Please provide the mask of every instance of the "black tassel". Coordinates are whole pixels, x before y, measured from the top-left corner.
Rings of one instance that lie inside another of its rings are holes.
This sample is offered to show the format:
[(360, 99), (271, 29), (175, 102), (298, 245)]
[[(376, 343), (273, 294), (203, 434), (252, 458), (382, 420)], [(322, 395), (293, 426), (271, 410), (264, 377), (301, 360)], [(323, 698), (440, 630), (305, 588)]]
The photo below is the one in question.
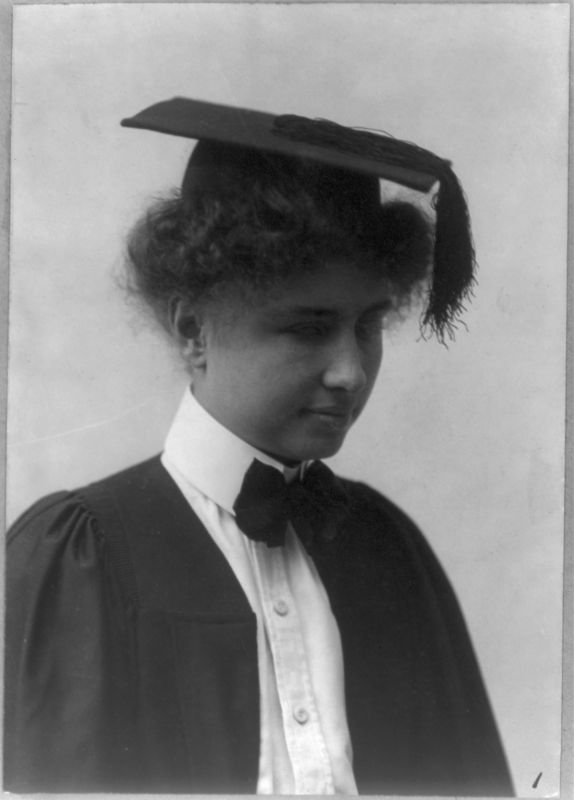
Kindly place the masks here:
[(457, 324), (465, 310), (465, 304), (472, 296), (476, 279), (476, 263), (468, 209), (462, 188), (457, 177), (450, 167), (441, 174), (439, 179), (440, 183), (435, 205), (436, 213), (434, 252), (434, 267), (428, 302), (422, 321), (437, 337), (440, 341), (444, 341), (446, 336), (453, 340)]

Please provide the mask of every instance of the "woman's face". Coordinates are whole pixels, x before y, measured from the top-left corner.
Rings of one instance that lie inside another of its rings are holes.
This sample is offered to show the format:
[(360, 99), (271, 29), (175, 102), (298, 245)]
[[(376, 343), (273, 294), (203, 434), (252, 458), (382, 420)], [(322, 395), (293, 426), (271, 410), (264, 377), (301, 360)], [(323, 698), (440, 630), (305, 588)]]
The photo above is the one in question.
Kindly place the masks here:
[(225, 322), (218, 321), (221, 315), (207, 312), (201, 328), (203, 355), (201, 366), (194, 369), (193, 388), (195, 396), (211, 415), (235, 434), (255, 447), (284, 461), (295, 462), (332, 456), (339, 450), (348, 431), (363, 409), (371, 393), (382, 359), (382, 327), (384, 318), (391, 305), (389, 291), (383, 280), (362, 271), (352, 264), (334, 261), (314, 272), (290, 281), (258, 302), (230, 307), (223, 308)]

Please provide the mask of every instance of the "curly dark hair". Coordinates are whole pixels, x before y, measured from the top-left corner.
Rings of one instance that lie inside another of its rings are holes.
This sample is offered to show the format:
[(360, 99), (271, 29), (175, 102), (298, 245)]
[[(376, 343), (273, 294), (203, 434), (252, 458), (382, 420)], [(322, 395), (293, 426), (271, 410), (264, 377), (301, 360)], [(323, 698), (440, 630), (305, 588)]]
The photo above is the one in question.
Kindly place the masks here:
[(266, 156), (256, 170), (250, 168), (247, 175), (234, 170), (225, 172), (222, 179), (191, 190), (174, 191), (169, 197), (155, 201), (131, 231), (127, 245), (128, 287), (150, 307), (161, 324), (168, 330), (169, 307), (174, 297), (183, 297), (195, 303), (211, 300), (230, 287), (241, 289), (248, 296), (255, 296), (294, 276), (314, 271), (330, 260), (347, 260), (388, 280), (396, 308), (403, 308), (428, 276), (432, 255), (432, 227), (421, 211), (410, 203), (397, 201), (382, 203), (373, 195), (372, 179), (305, 162)]

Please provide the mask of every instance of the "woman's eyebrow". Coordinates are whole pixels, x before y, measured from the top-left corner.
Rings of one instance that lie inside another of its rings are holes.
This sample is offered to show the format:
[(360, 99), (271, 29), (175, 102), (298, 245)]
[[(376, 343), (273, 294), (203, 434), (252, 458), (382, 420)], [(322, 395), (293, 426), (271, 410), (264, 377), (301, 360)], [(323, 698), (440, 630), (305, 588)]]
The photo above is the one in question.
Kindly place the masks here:
[[(343, 310), (335, 308), (327, 308), (316, 306), (293, 305), (285, 308), (275, 309), (273, 313), (276, 316), (301, 316), (327, 318), (331, 318), (343, 316)], [(360, 310), (361, 314), (365, 314), (388, 311), (392, 307), (392, 303), (388, 298), (386, 300), (371, 304), (365, 308)]]
[(335, 309), (310, 306), (292, 306), (278, 310), (277, 313), (282, 316), (302, 316), (325, 317), (335, 317), (340, 315), (339, 311)]
[[(336, 319), (345, 316), (347, 309), (330, 308), (326, 308), (319, 306), (312, 306), (297, 305), (273, 310), (273, 316), (282, 318), (289, 317), (303, 317), (317, 319)], [(365, 308), (358, 309), (361, 315), (368, 314), (384, 313), (388, 311), (392, 308), (392, 304), (391, 300), (384, 300), (377, 303), (373, 303)]]

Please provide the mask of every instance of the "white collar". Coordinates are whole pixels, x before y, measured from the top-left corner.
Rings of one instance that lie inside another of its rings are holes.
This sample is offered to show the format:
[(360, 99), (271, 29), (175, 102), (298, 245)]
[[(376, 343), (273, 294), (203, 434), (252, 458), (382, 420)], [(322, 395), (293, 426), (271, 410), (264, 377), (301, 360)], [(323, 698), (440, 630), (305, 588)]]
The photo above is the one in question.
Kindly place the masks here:
[(164, 452), (167, 457), (193, 486), (229, 512), (233, 513), (233, 505), (241, 487), (245, 473), (254, 459), (280, 470), (289, 481), (299, 472), (300, 467), (289, 468), (239, 438), (209, 414), (200, 404), (189, 387), (185, 392), (166, 439)]

